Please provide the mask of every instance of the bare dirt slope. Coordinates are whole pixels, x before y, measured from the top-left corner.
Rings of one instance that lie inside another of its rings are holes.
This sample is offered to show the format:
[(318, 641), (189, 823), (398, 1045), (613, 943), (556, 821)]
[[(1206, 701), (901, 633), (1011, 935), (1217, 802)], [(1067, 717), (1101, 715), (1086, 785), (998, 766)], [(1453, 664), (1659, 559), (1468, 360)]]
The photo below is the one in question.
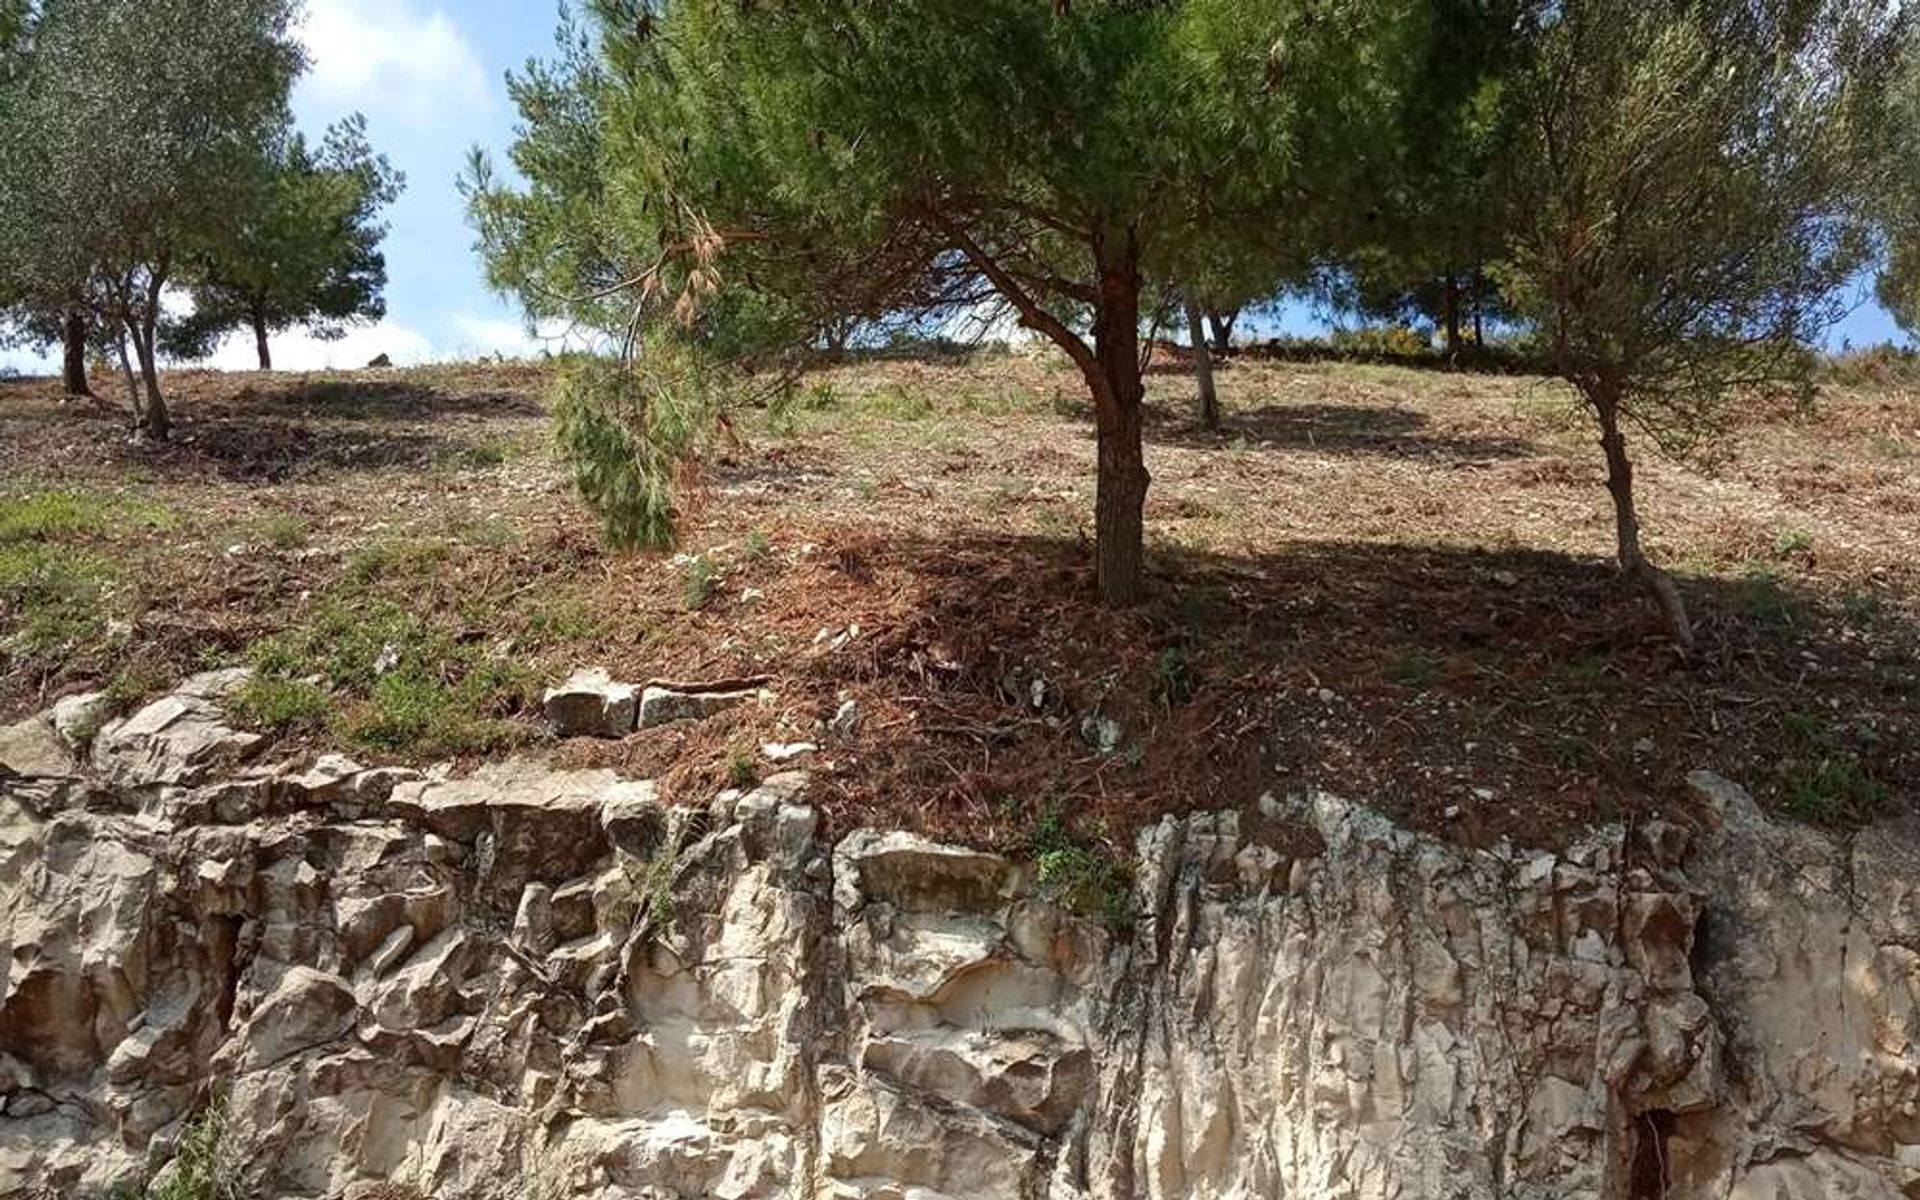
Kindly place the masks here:
[(1045, 362), (1001, 357), (945, 362), (862, 362), (816, 374), (787, 407), (749, 414), (708, 458), (679, 555), (609, 556), (547, 447), (544, 369), (504, 365), (326, 376), (177, 374), (169, 379), (181, 424), (174, 446), (129, 446), (116, 416), (63, 407), (47, 381), (0, 382), (0, 710), (18, 716), (76, 689), (105, 687), (126, 704), (203, 665), (249, 661), (263, 671), (247, 708), (290, 752), (332, 745), (364, 759), (480, 758), (539, 741), (538, 691), (578, 664), (634, 680), (768, 676), (772, 704), (612, 743), (557, 743), (556, 756), (658, 775), (689, 801), (763, 768), (761, 744), (812, 739), (845, 697), (857, 701), (862, 730), (817, 756), (835, 822), (900, 824), (980, 842), (1016, 844), (1051, 815), (1113, 840), (1158, 810), (1247, 804), (1262, 792), (1318, 783), (1474, 843), (1507, 834), (1556, 842), (1595, 818), (1685, 808), (1684, 772), (1710, 766), (1803, 818), (1840, 823), (1920, 798), (1920, 407), (1900, 388), (1828, 389), (1813, 412), (1756, 405), (1708, 463), (1666, 464), (1641, 447), (1644, 516), (1654, 555), (1677, 571), (1702, 629), (1700, 654), (1683, 662), (1605, 560), (1613, 535), (1596, 447), (1564, 390), (1536, 378), (1240, 359), (1221, 374), (1229, 428), (1217, 436), (1194, 428), (1184, 375), (1155, 374), (1149, 452), (1152, 601), (1133, 613), (1102, 612), (1090, 597), (1091, 431), (1074, 377)]

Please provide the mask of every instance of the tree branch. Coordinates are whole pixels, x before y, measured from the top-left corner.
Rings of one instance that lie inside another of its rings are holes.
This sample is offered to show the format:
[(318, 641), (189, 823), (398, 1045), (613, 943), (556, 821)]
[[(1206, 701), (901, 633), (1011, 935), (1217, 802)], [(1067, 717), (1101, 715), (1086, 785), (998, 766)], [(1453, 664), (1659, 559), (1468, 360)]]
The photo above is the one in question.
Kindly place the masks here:
[(1001, 265), (982, 249), (974, 239), (936, 207), (928, 206), (925, 213), (954, 243), (1020, 314), (1021, 324), (1050, 338), (1068, 354), (1093, 386), (1104, 395), (1107, 386), (1094, 351), (1057, 316), (1041, 307)]

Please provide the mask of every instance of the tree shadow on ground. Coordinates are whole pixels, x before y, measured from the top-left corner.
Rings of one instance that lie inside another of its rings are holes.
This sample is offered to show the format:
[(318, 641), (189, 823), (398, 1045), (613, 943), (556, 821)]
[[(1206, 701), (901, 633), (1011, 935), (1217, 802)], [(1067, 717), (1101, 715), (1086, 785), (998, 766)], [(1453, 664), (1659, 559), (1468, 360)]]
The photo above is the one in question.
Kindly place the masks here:
[(131, 468), (175, 479), (210, 477), (245, 482), (274, 482), (398, 468), (420, 469), (461, 462), (481, 453), (481, 444), (521, 426), (534, 427), (542, 420), (542, 408), (532, 396), (494, 387), (436, 387), (393, 381), (329, 378), (276, 380), (227, 392), (225, 378), (200, 372), (182, 372), (164, 378), (175, 429), (167, 443), (135, 443), (130, 440), (130, 414), (116, 396), (98, 402), (61, 403), (56, 380), (10, 381), (0, 387), (0, 437), (42, 444), (58, 442), (116, 473)]
[(441, 388), (389, 380), (323, 377), (242, 387), (231, 399), (206, 406), (202, 411), (309, 420), (424, 424), (455, 416), (540, 418), (544, 411), (536, 397), (492, 387), (472, 391)]
[(168, 444), (121, 444), (117, 454), (122, 463), (171, 477), (211, 476), (238, 482), (279, 483), (351, 473), (398, 469), (420, 470), (455, 461), (474, 450), (473, 442), (437, 433), (356, 429), (312, 428), (295, 422), (216, 417), (183, 424)]
[(1300, 543), (1254, 558), (1182, 551), (1155, 556), (1153, 598), (1135, 610), (1112, 613), (1093, 602), (1086, 549), (1071, 542), (1012, 536), (923, 541), (854, 530), (827, 544), (814, 574), (767, 585), (766, 608), (715, 611), (712, 619), (747, 642), (765, 621), (801, 630), (863, 630), (840, 647), (818, 639), (776, 678), (782, 701), (819, 720), (852, 696), (866, 715), (866, 731), (821, 773), (831, 820), (910, 827), (978, 843), (1017, 846), (1049, 809), (1119, 846), (1165, 811), (1253, 805), (1261, 795), (1317, 787), (1380, 807), (1410, 825), (1473, 844), (1562, 845), (1595, 823), (1658, 812), (1683, 818), (1698, 808), (1684, 780), (1693, 769), (1716, 770), (1798, 817), (1841, 825), (1916, 799), (1920, 783), (1920, 686), (1908, 667), (1920, 637), (1911, 613), (1880, 614), (1868, 628), (1820, 595), (1704, 577), (1681, 581), (1699, 617), (1700, 652), (1683, 660), (1665, 638), (1657, 614), (1604, 562), (1556, 554), (1365, 543)]
[(1248, 447), (1306, 450), (1331, 454), (1467, 460), (1531, 457), (1540, 449), (1521, 438), (1436, 432), (1428, 415), (1407, 408), (1360, 404), (1270, 404), (1255, 408), (1228, 406), (1219, 432), (1205, 429), (1191, 415), (1158, 405), (1149, 412), (1148, 438), (1157, 443), (1211, 449), (1243, 443)]

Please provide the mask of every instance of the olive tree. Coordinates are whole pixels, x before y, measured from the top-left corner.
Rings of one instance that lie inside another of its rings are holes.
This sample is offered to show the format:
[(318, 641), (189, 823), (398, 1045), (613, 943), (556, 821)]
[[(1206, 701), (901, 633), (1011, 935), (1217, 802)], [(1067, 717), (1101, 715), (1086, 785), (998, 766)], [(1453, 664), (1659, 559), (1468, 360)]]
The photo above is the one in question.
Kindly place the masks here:
[(1876, 298), (1908, 335), (1920, 334), (1920, 33), (1910, 26), (1902, 52), (1902, 60), (1890, 95), (1886, 136), (1882, 139), (1883, 165), (1876, 204), (1885, 236), (1884, 254), (1875, 284)]
[(35, 17), (31, 50), (6, 92), (0, 131), (0, 274), (15, 303), (37, 313), (83, 310), (119, 349), (138, 431), (164, 440), (170, 424), (156, 369), (163, 295), (175, 274), (197, 251), (229, 234), (260, 146), (283, 119), (290, 82), (303, 63), (290, 29), (296, 0), (47, 0)]
[(1523, 81), (1525, 113), (1511, 173), (1513, 212), (1504, 282), (1507, 296), (1537, 329), (1554, 369), (1573, 385), (1597, 424), (1613, 502), (1620, 569), (1656, 599), (1682, 648), (1692, 648), (1692, 630), (1680, 591), (1644, 550), (1626, 434), (1635, 429), (1662, 449), (1679, 452), (1719, 428), (1731, 400), (1759, 389), (1803, 386), (1812, 362), (1808, 344), (1845, 310), (1841, 287), (1873, 254), (1868, 210), (1883, 103), (1902, 23), (1891, 0), (1562, 0), (1540, 16), (1537, 56)]
[[(638, 329), (647, 301), (670, 296), (683, 317), (714, 307), (761, 345), (776, 337), (813, 342), (841, 322), (930, 321), (998, 306), (1064, 352), (1083, 379), (1097, 432), (1096, 585), (1106, 603), (1128, 605), (1143, 596), (1143, 514), (1149, 479), (1143, 451), (1141, 308), (1148, 281), (1177, 278), (1183, 249), (1196, 239), (1271, 239), (1295, 208), (1345, 204), (1377, 148), (1418, 23), (1412, 0), (1180, 0), (1176, 2), (992, 0), (831, 0), (779, 7), (724, 0), (593, 0), (591, 43), (571, 42), (570, 69), (520, 81), (524, 134), (514, 156), (531, 190), (517, 202), (483, 168), (470, 180), (485, 253), (496, 275), (538, 312), (580, 316), (617, 299)], [(571, 235), (553, 215), (595, 209)], [(552, 271), (528, 246), (547, 250), (572, 270)]]

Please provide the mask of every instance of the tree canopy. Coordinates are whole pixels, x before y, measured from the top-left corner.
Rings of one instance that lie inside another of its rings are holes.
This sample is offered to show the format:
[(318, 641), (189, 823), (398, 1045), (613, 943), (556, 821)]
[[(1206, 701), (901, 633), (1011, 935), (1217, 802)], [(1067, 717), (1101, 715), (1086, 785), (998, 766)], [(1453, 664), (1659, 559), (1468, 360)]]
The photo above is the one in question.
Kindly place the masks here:
[(45, 5), (34, 18), (31, 50), (0, 101), (0, 266), (14, 303), (42, 313), (82, 305), (121, 346), (138, 428), (162, 439), (170, 426), (157, 371), (157, 336), (166, 286), (195, 254), (230, 235), (260, 146), (284, 121), (288, 88), (304, 62), (291, 30), (295, 0), (60, 0)]
[(1505, 178), (1521, 115), (1514, 88), (1537, 45), (1525, 32), (1541, 7), (1536, 0), (1437, 0), (1425, 8), (1430, 24), (1422, 54), (1402, 103), (1391, 173), (1383, 176), (1379, 193), (1365, 210), (1348, 216), (1341, 248), (1330, 262), (1315, 263), (1317, 290), (1339, 307), (1367, 316), (1411, 323), (1429, 323), (1443, 334), (1449, 354), (1463, 349), (1469, 324), (1482, 333), (1486, 317), (1503, 314), (1488, 268), (1502, 256), (1507, 230)]
[(1097, 587), (1107, 601), (1127, 604), (1142, 595), (1141, 303), (1145, 281), (1175, 278), (1202, 243), (1217, 253), (1228, 238), (1261, 248), (1289, 235), (1287, 213), (1349, 203), (1393, 114), (1401, 64), (1412, 61), (1422, 28), (1418, 4), (1380, 0), (1331, 7), (1290, 0), (1203, 0), (1171, 5), (1092, 0), (1050, 6), (1023, 0), (936, 1), (874, 5), (843, 0), (773, 9), (718, 0), (685, 0), (661, 7), (594, 0), (588, 30), (569, 29), (559, 63), (533, 67), (515, 83), (525, 128), (512, 153), (529, 185), (516, 194), (481, 166), (471, 176), (475, 217), (495, 281), (521, 297), (529, 311), (638, 330), (663, 297), (714, 342), (758, 349), (807, 343), (845, 319), (920, 326), (997, 307), (1065, 351), (1085, 379), (1098, 433)]
[(302, 325), (322, 338), (341, 336), (350, 322), (375, 321), (385, 315), (386, 260), (379, 247), (386, 231), (378, 214), (398, 196), (403, 179), (367, 142), (364, 118), (357, 115), (328, 128), (317, 148), (286, 126), (262, 149), (244, 199), (226, 235), (205, 243), (183, 271), (194, 311), (164, 331), (169, 351), (179, 357), (204, 357), (221, 337), (239, 328), (253, 332), (261, 370), (271, 369), (269, 334)]
[(1920, 31), (1910, 28), (1889, 97), (1882, 141), (1881, 172), (1877, 206), (1885, 237), (1884, 256), (1876, 282), (1876, 298), (1908, 335), (1920, 334)]

